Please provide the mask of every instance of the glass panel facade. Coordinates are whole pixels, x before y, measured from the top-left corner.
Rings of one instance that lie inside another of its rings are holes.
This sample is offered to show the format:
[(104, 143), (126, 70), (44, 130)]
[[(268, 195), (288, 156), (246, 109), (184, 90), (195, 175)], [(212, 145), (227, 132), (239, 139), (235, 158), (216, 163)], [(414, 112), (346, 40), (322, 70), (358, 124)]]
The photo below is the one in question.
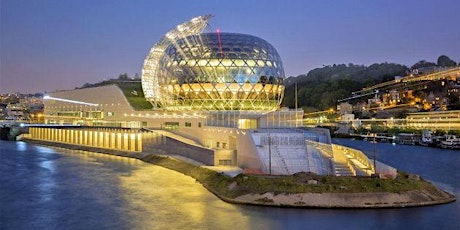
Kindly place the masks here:
[[(162, 96), (160, 100), (162, 105), (167, 109), (178, 110), (188, 109), (225, 110), (273, 110), (278, 108), (284, 93), (283, 81), (284, 77), (281, 60), (276, 50), (267, 42), (259, 38), (249, 35), (229, 33), (205, 33), (185, 37), (168, 46), (165, 51), (165, 55), (159, 61), (160, 68), (158, 72), (159, 91)], [(205, 52), (210, 52), (212, 57), (218, 58), (207, 59), (203, 58)], [(175, 62), (180, 63), (179, 68), (172, 66)]]
[[(274, 47), (264, 40), (255, 36), (233, 33), (201, 33), (203, 24), (208, 18), (202, 18), (194, 19), (199, 22), (196, 26), (192, 22), (179, 25), (183, 30), (170, 32), (165, 36), (163, 43), (159, 43), (152, 48), (144, 63), (142, 82), (146, 98), (159, 107), (169, 110), (252, 110), (267, 111), (279, 109), (284, 93), (284, 80), (285, 76), (281, 59)], [(191, 28), (181, 26), (186, 24)], [(173, 32), (178, 34), (173, 36)]]

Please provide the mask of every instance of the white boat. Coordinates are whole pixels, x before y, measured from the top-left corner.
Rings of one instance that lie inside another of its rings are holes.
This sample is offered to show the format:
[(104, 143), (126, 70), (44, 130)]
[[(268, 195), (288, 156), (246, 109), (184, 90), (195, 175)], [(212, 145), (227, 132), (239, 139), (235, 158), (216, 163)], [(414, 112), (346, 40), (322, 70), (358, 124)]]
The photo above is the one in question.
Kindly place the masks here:
[(460, 149), (460, 137), (459, 139), (456, 135), (446, 134), (445, 136), (444, 134), (444, 138), (441, 142), (441, 147), (444, 148), (456, 149)]
[(419, 139), (419, 144), (423, 146), (433, 146), (435, 144), (432, 137), (432, 132), (429, 130), (425, 130), (422, 132), (422, 136), (420, 140)]

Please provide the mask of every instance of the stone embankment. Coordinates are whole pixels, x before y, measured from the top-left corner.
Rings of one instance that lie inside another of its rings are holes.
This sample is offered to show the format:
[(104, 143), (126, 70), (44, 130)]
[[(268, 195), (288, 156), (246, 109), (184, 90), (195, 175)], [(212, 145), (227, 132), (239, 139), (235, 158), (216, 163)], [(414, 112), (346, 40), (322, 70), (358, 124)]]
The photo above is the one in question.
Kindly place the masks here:
[(385, 192), (373, 193), (310, 193), (288, 194), (279, 194), (275, 195), (274, 193), (254, 194), (248, 194), (237, 197), (233, 199), (236, 203), (275, 206), (301, 207), (316, 208), (384, 208), (407, 207), (423, 206), (441, 204), (455, 201), (455, 197), (452, 195), (441, 190), (432, 191), (424, 190), (415, 190), (413, 191), (406, 191), (398, 193), (389, 193)]
[(211, 192), (224, 201), (231, 203), (253, 205), (285, 207), (312, 208), (394, 208), (424, 206), (448, 203), (456, 200), (455, 196), (439, 189), (435, 187), (407, 191), (391, 192), (355, 192), (351, 193), (339, 192), (307, 193), (290, 193), (276, 192), (253, 193), (249, 192), (235, 196), (228, 196), (224, 194), (232, 191), (239, 185), (234, 181), (229, 183), (223, 190), (216, 185), (224, 181), (232, 181), (227, 178), (218, 178), (217, 183), (210, 180), (203, 179), (200, 174), (212, 175), (214, 178), (219, 177), (227, 177), (229, 176), (214, 172), (210, 174), (207, 169), (183, 162), (178, 163), (176, 160), (150, 153), (135, 153), (83, 146), (27, 139), (23, 139), (27, 142), (40, 145), (45, 145), (78, 150), (90, 151), (120, 156), (134, 158), (180, 172), (195, 179)]

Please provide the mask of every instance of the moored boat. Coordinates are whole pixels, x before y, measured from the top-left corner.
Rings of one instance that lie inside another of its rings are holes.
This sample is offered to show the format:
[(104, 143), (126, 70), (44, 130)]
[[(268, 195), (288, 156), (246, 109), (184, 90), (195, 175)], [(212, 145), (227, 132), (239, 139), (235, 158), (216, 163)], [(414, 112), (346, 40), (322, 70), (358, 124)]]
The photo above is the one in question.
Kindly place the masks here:
[(460, 138), (455, 135), (450, 134), (446, 134), (441, 142), (441, 148), (458, 149), (460, 149)]
[(425, 130), (422, 132), (422, 136), (419, 141), (419, 144), (423, 146), (434, 146), (435, 144), (432, 137), (432, 131), (430, 130)]

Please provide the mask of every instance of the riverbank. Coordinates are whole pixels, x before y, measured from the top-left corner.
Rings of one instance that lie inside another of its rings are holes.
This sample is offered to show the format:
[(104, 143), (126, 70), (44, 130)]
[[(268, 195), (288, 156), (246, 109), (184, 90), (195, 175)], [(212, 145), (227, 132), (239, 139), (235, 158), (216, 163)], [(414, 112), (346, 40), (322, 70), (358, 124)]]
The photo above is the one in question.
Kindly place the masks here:
[(368, 131), (364, 133), (351, 134), (335, 133), (330, 136), (334, 138), (357, 139), (360, 140), (376, 142), (389, 142), (394, 144), (411, 145), (417, 145), (426, 147), (430, 147), (446, 149), (460, 149), (460, 133), (456, 130), (445, 133), (434, 135), (431, 131), (427, 130), (410, 130), (415, 132), (399, 132), (395, 133), (381, 132), (376, 132)]
[(378, 178), (360, 177), (344, 177), (322, 176), (306, 173), (299, 173), (289, 176), (249, 175), (241, 174), (233, 178), (217, 172), (168, 157), (156, 155), (152, 153), (136, 153), (58, 143), (25, 139), (24, 140), (33, 144), (44, 145), (110, 154), (120, 156), (134, 158), (179, 172), (194, 178), (215, 195), (226, 202), (242, 204), (307, 208), (384, 208), (421, 206), (447, 203), (455, 201), (455, 196), (441, 190), (417, 176), (400, 173), (395, 180), (383, 180)]

